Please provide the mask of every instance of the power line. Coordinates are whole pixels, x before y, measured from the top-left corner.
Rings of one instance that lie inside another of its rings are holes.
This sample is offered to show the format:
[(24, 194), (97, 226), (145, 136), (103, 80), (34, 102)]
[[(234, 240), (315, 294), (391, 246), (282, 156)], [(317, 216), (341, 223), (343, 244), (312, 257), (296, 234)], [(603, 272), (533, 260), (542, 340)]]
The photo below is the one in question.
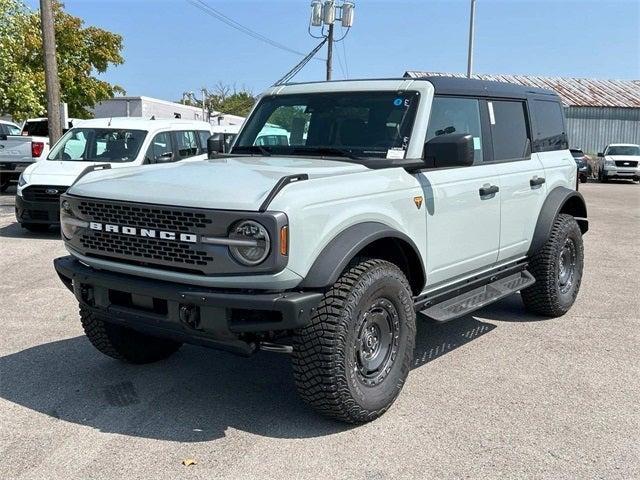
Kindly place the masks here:
[(272, 85), (277, 86), (286, 83), (294, 77), (313, 57), (322, 47), (329, 39), (325, 38), (295, 66), (281, 78)]
[(234, 20), (209, 5), (201, 0), (185, 0), (190, 4), (212, 17), (241, 32), (257, 40), (261, 41), (274, 47), (304, 57), (308, 54), (298, 51), (258, 33)]
[[(342, 38), (342, 42), (343, 56), (345, 66), (346, 74), (346, 75), (347, 80), (350, 76), (348, 65), (346, 50), (346, 45), (345, 47), (346, 41), (346, 34), (344, 34)], [(343, 31), (344, 29), (341, 24), (341, 30)]]

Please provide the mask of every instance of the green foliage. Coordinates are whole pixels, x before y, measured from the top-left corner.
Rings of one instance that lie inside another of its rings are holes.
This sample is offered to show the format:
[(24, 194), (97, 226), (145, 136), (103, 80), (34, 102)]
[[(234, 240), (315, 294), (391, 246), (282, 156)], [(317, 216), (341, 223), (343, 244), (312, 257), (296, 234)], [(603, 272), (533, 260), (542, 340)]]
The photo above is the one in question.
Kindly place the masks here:
[[(88, 108), (92, 107), (98, 102), (112, 97), (117, 93), (125, 93), (122, 88), (99, 79), (95, 75), (106, 71), (110, 65), (122, 64), (122, 36), (94, 27), (85, 27), (82, 20), (65, 12), (62, 3), (53, 1), (58, 69), (62, 101), (68, 103), (70, 116), (84, 118), (90, 115)], [(8, 113), (18, 120), (43, 114), (46, 110), (46, 94), (44, 76), (44, 64), (39, 11), (31, 11), (19, 0), (0, 0), (0, 86), (0, 113)]]

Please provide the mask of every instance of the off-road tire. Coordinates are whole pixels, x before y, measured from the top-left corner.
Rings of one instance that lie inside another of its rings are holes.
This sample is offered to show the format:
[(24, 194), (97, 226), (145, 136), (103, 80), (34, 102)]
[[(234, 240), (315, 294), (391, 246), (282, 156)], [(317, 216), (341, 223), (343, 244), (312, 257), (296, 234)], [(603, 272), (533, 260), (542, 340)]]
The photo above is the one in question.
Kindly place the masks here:
[(27, 230), (34, 233), (43, 233), (49, 231), (49, 227), (51, 227), (47, 224), (27, 223), (22, 223), (21, 226)]
[[(572, 306), (577, 296), (580, 287), (584, 263), (584, 250), (581, 231), (573, 216), (561, 213), (555, 220), (552, 228), (551, 235), (541, 250), (529, 260), (529, 271), (535, 277), (536, 281), (532, 286), (520, 291), (526, 309), (534, 313), (550, 317), (556, 317), (564, 315)], [(571, 286), (564, 292), (559, 278), (560, 272), (561, 254), (567, 242), (572, 242), (575, 249), (575, 261), (574, 272)]]
[(167, 358), (179, 349), (182, 344), (171, 340), (150, 336), (123, 326), (107, 322), (99, 318), (81, 305), (80, 310), (81, 322), (86, 335), (94, 347), (102, 353), (108, 356), (121, 361), (134, 364), (143, 364), (150, 363)]
[[(403, 272), (395, 265), (384, 260), (360, 258), (348, 266), (333, 286), (326, 292), (310, 324), (294, 333), (292, 363), (296, 387), (303, 400), (321, 414), (350, 423), (363, 423), (373, 420), (386, 412), (400, 393), (411, 367), (415, 342), (415, 314), (410, 286)], [(384, 363), (377, 378), (368, 378), (361, 373), (361, 351), (365, 342), (362, 338), (375, 315), (387, 319), (392, 331), (380, 338), (390, 338), (386, 358), (390, 363)], [(380, 308), (394, 313), (380, 316)]]

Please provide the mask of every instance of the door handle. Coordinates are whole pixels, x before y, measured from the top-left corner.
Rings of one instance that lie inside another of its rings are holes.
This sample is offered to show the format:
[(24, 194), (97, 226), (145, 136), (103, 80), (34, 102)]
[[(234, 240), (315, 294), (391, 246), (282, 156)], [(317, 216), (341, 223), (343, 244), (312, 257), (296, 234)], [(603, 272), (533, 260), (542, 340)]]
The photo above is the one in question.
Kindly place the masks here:
[(531, 181), (529, 182), (531, 187), (535, 187), (544, 184), (546, 181), (544, 177), (539, 177), (535, 176), (529, 180)]
[(499, 192), (499, 187), (495, 185), (488, 185), (481, 187), (479, 190), (480, 197), (484, 197), (495, 194), (495, 193)]

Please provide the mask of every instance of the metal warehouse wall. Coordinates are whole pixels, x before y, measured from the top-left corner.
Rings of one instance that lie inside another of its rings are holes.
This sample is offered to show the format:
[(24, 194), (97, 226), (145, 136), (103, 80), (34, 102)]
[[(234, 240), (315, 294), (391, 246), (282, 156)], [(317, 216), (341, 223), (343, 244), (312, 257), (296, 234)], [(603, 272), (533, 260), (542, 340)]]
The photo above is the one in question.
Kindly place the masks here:
[(589, 107), (565, 107), (565, 113), (570, 147), (580, 148), (586, 153), (595, 154), (602, 151), (605, 146), (610, 143), (629, 143), (640, 144), (640, 108)]

